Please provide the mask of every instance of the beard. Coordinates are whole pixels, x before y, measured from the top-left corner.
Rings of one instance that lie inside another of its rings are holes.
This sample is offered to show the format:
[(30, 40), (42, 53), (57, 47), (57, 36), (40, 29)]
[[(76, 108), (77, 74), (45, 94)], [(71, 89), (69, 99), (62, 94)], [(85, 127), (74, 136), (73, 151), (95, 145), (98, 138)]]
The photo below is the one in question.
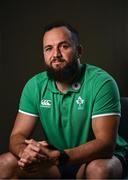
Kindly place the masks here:
[(57, 69), (52, 68), (54, 67), (47, 65), (45, 62), (45, 65), (47, 73), (49, 79), (52, 80), (60, 82), (68, 82), (73, 79), (76, 74), (78, 73), (79, 69), (79, 63), (77, 58), (75, 57), (74, 57), (71, 62), (67, 63), (66, 64), (64, 67)]

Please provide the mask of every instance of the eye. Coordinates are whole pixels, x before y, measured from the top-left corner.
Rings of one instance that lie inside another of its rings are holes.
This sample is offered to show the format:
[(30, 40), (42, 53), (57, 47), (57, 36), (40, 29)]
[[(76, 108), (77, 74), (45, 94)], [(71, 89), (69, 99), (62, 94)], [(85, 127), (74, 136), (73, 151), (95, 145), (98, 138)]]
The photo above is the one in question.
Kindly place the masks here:
[(44, 47), (44, 52), (50, 52), (52, 49), (52, 47), (46, 47), (45, 49)]
[(61, 48), (66, 50), (67, 48), (68, 50), (69, 46), (68, 44), (63, 44), (62, 43)]
[(66, 44), (62, 45), (63, 48), (66, 48), (70, 47)]

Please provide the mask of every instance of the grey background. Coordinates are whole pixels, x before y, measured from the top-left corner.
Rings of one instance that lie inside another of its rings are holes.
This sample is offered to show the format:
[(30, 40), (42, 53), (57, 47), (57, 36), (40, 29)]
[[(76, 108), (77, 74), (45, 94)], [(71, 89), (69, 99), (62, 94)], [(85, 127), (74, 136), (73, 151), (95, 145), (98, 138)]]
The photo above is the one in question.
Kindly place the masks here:
[(100, 1), (96, 0), (52, 0), (46, 1), (42, 0), (24, 1), (13, 1), (15, 0), (7, 1), (1, 0), (0, 3), (0, 153), (4, 152), (8, 150), (8, 142), (10, 133), (13, 126), (18, 107), (19, 100), (22, 89), (26, 81), (35, 74), (43, 70), (42, 47), (42, 29), (44, 25), (50, 22), (58, 20), (64, 20), (70, 23), (78, 29), (80, 33), (81, 41), (84, 47), (84, 52), (82, 61), (96, 65), (106, 70), (114, 77), (118, 84), (121, 96), (127, 96), (128, 90), (127, 76), (128, 62), (128, 54), (127, 56), (128, 48), (128, 0), (118, 0), (114, 1), (104, 0)]

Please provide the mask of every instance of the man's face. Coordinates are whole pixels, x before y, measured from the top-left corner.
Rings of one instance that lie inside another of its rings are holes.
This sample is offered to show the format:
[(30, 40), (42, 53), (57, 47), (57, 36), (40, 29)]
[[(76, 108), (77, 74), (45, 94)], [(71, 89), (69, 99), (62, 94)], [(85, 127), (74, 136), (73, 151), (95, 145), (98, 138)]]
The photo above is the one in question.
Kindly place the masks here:
[(78, 49), (70, 31), (65, 27), (56, 27), (58, 28), (54, 28), (45, 33), (43, 39), (43, 48), (44, 58), (45, 64), (47, 68), (47, 72), (50, 79), (52, 79), (56, 81), (66, 81), (74, 75), (78, 70), (78, 55), (79, 57)]
[(71, 62), (76, 52), (76, 47), (74, 41), (72, 40), (72, 36), (70, 31), (65, 27), (57, 27), (59, 28), (54, 28), (50, 30), (44, 34), (43, 42), (43, 46), (44, 58), (46, 64), (56, 70), (58, 70), (64, 67), (66, 64)]

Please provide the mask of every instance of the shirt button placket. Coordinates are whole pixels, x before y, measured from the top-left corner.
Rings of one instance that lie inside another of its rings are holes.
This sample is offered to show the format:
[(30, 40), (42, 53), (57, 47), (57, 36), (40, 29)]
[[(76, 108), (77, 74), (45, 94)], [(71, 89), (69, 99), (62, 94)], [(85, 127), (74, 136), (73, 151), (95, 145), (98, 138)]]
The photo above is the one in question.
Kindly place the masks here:
[(67, 122), (68, 113), (67, 110), (67, 106), (65, 101), (66, 99), (65, 100), (65, 95), (62, 95), (61, 104), (61, 110), (63, 122), (63, 125), (66, 126)]

